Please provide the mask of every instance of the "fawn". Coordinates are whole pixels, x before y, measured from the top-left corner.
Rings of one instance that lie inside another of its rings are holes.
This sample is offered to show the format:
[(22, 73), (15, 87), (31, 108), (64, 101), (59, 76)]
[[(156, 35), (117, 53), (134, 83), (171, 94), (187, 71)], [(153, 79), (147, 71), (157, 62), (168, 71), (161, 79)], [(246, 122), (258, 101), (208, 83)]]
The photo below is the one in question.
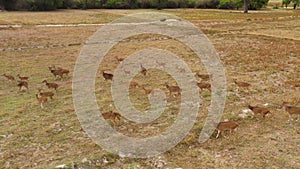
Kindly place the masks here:
[(19, 87), (19, 91), (21, 91), (22, 87), (23, 87), (27, 88), (25, 89), (28, 90), (28, 82), (24, 81), (18, 81), (17, 87), (18, 86)]
[(146, 76), (147, 72), (147, 69), (144, 67), (143, 67), (142, 63), (140, 66), (142, 71), (141, 71), (144, 76)]
[(298, 120), (300, 113), (300, 107), (287, 105), (286, 106), (287, 102), (284, 102), (283, 105), (285, 109), (285, 112), (286, 110), (289, 114), (289, 118), (291, 119), (293, 115), (297, 115), (297, 119), (296, 122)]
[(175, 92), (179, 95), (181, 95), (181, 90), (179, 86), (169, 86), (168, 83), (165, 83), (166, 88), (169, 90), (171, 96), (172, 92)]
[(116, 58), (118, 62), (122, 62), (124, 59), (125, 58), (121, 58), (117, 56), (116, 57)]
[(17, 74), (17, 75), (21, 81), (28, 81), (29, 79), (29, 77), (21, 77), (20, 74)]
[(147, 89), (144, 87), (142, 87), (146, 95), (149, 95), (152, 91), (152, 89)]
[(234, 79), (234, 83), (239, 87), (243, 87), (247, 88), (251, 86), (249, 83), (243, 82), (237, 82), (236, 79)]
[(204, 89), (209, 89), (207, 90), (211, 91), (211, 84), (202, 82), (198, 82), (197, 85), (201, 90)]
[(116, 121), (116, 119), (120, 120), (121, 116), (120, 114), (112, 111), (108, 111), (110, 112), (102, 113), (103, 118), (107, 120), (108, 119), (113, 123), (113, 127), (115, 127)]
[(102, 71), (102, 74), (105, 80), (112, 80), (113, 78), (113, 74), (107, 73), (104, 72), (106, 71)]
[(201, 74), (197, 73), (197, 76), (204, 80), (208, 80), (210, 77), (210, 75), (208, 74)]
[(48, 102), (47, 101), (47, 97), (42, 97), (44, 96), (38, 97), (38, 94), (36, 94), (36, 98), (40, 105), (43, 110), (44, 106), (44, 103)]
[(262, 107), (248, 105), (248, 108), (255, 114), (262, 114), (263, 116), (264, 119), (266, 115), (270, 113), (271, 113), (269, 109)]
[(12, 81), (16, 80), (15, 79), (13, 76), (4, 74), (2, 76), (6, 77), (8, 79), (6, 80)]
[(220, 138), (218, 137), (222, 134), (221, 133), (227, 130), (231, 130), (230, 131), (231, 134), (239, 125), (239, 124), (233, 121), (227, 121), (225, 122), (220, 122), (217, 127), (217, 131), (218, 131), (216, 138)]
[(40, 96), (43, 97), (49, 97), (52, 101), (53, 99), (54, 93), (52, 92), (41, 92), (41, 89), (38, 90)]
[(140, 85), (136, 82), (132, 81), (131, 83), (130, 81), (130, 87), (134, 87), (135, 88), (139, 86)]

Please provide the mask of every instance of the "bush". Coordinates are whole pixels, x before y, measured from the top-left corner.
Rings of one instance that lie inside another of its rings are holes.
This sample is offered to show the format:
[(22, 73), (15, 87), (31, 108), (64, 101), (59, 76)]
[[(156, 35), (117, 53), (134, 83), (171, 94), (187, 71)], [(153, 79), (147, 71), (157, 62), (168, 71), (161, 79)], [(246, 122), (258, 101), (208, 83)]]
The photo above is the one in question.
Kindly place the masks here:
[(2, 9), (6, 10), (16, 10), (17, 9), (16, 6), (18, 0), (0, 0), (0, 9), (4, 8)]
[(220, 2), (217, 6), (218, 8), (223, 9), (238, 9), (243, 6), (243, 1), (241, 0), (220, 0)]
[(261, 8), (266, 6), (267, 5), (269, 0), (250, 0), (249, 8), (250, 10), (254, 10), (261, 9)]
[(167, 0), (166, 8), (178, 8), (178, 1), (174, 0), (169, 0), (168, 2)]
[(62, 0), (27, 0), (28, 5), (30, 6), (30, 10), (37, 11), (43, 11), (54, 10), (60, 7), (61, 5), (62, 7)]
[(217, 8), (217, 4), (218, 5), (220, 1), (218, 0), (196, 0), (195, 3), (195, 7), (198, 8)]

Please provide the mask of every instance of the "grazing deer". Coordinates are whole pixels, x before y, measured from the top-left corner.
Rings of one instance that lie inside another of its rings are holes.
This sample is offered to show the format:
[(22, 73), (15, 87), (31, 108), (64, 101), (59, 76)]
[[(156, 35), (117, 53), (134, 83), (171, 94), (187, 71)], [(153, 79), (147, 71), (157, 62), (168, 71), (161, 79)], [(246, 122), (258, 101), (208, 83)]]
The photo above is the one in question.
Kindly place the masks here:
[(156, 62), (159, 66), (164, 67), (166, 66), (166, 63), (162, 62), (160, 62), (156, 60)]
[(249, 83), (243, 82), (237, 82), (236, 79), (234, 79), (234, 83), (239, 87), (243, 87), (247, 88), (251, 86)]
[(147, 89), (144, 87), (142, 87), (146, 95), (149, 95), (152, 91), (152, 89)]
[(113, 74), (107, 73), (104, 72), (106, 71), (102, 71), (102, 74), (105, 80), (112, 80), (113, 78)]
[(169, 86), (168, 83), (165, 83), (166, 88), (169, 90), (171, 96), (172, 92), (175, 92), (179, 95), (181, 95), (181, 90), (179, 86)]
[(15, 79), (13, 76), (4, 74), (1, 76), (5, 76), (4, 77), (8, 79), (6, 80), (12, 81), (16, 80)]
[(52, 101), (53, 99), (54, 93), (52, 92), (41, 92), (41, 89), (38, 90), (40, 96), (43, 97), (49, 97)]
[(67, 75), (65, 76), (69, 76), (70, 71), (67, 69), (66, 69), (59, 67), (57, 67), (57, 68), (53, 65), (49, 67), (49, 69), (54, 70), (60, 71), (62, 76), (65, 74)]
[(54, 90), (55, 88), (56, 92), (59, 85), (55, 83), (48, 83), (47, 80), (43, 80), (42, 83), (46, 83), (45, 84), (49, 89), (53, 88)]
[(21, 77), (20, 74), (17, 74), (18, 78), (22, 81), (28, 81), (29, 79), (29, 77)]
[(116, 119), (120, 120), (121, 116), (120, 114), (112, 111), (108, 111), (110, 112), (102, 113), (102, 115), (105, 120), (109, 120), (108, 119), (113, 123), (113, 127), (115, 128)]
[(297, 120), (296, 120), (297, 122), (300, 114), (300, 107), (287, 105), (286, 106), (287, 102), (284, 102), (283, 105), (285, 109), (285, 112), (286, 110), (289, 114), (289, 118), (291, 119), (293, 115), (297, 115)]
[(125, 58), (119, 58), (117, 55), (116, 58), (118, 62), (122, 62)]
[(134, 87), (135, 88), (139, 86), (140, 85), (136, 82), (132, 81), (131, 83), (130, 81), (130, 87)]
[(53, 69), (53, 67), (48, 67), (50, 71), (54, 76), (56, 79), (58, 75), (62, 80), (63, 76), (63, 73), (59, 70)]
[(211, 84), (208, 83), (198, 82), (197, 85), (201, 90), (204, 89), (209, 89), (207, 90), (211, 91)]
[(141, 71), (144, 76), (146, 76), (147, 72), (147, 69), (144, 67), (143, 67), (142, 63), (140, 66), (142, 71)]
[(17, 87), (18, 86), (19, 87), (19, 91), (21, 91), (22, 87), (23, 87), (27, 88), (25, 89), (28, 90), (28, 82), (24, 81), (18, 81)]
[(269, 109), (262, 107), (248, 105), (248, 108), (255, 114), (262, 114), (263, 116), (264, 119), (266, 115), (270, 113), (271, 113)]
[(210, 77), (210, 75), (208, 74), (201, 74), (197, 73), (197, 76), (202, 79), (204, 80), (208, 80)]
[(63, 68), (57, 70), (61, 71), (62, 75), (66, 74), (66, 76), (69, 76), (70, 71), (66, 69), (61, 69)]
[(38, 94), (36, 94), (36, 98), (40, 105), (43, 110), (44, 107), (44, 103), (48, 102), (47, 101), (47, 97), (43, 97), (42, 95), (42, 97), (38, 97)]
[(220, 138), (218, 137), (222, 134), (221, 133), (227, 130), (231, 130), (230, 131), (231, 134), (239, 125), (239, 124), (233, 121), (227, 121), (225, 122), (220, 122), (217, 127), (217, 131), (218, 131), (216, 138)]

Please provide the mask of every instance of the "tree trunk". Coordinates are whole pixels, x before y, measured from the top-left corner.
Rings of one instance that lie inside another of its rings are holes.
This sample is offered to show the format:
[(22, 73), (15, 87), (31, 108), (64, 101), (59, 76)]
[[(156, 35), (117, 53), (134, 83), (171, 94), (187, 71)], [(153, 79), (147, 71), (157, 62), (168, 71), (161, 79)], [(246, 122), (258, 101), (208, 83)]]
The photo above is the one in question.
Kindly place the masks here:
[(248, 0), (244, 0), (244, 13), (248, 13)]
[(296, 8), (297, 4), (294, 4), (294, 11)]

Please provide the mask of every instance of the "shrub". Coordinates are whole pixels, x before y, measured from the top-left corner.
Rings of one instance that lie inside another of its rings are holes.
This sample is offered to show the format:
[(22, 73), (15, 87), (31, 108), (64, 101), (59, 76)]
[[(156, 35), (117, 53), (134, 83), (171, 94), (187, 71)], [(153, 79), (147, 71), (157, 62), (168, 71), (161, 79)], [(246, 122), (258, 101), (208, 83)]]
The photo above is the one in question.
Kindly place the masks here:
[(267, 5), (269, 0), (250, 0), (249, 8), (250, 10), (254, 10), (261, 9), (261, 8), (266, 6)]
[(220, 2), (217, 7), (221, 9), (239, 9), (241, 6), (242, 8), (243, 2), (242, 0), (220, 0)]

